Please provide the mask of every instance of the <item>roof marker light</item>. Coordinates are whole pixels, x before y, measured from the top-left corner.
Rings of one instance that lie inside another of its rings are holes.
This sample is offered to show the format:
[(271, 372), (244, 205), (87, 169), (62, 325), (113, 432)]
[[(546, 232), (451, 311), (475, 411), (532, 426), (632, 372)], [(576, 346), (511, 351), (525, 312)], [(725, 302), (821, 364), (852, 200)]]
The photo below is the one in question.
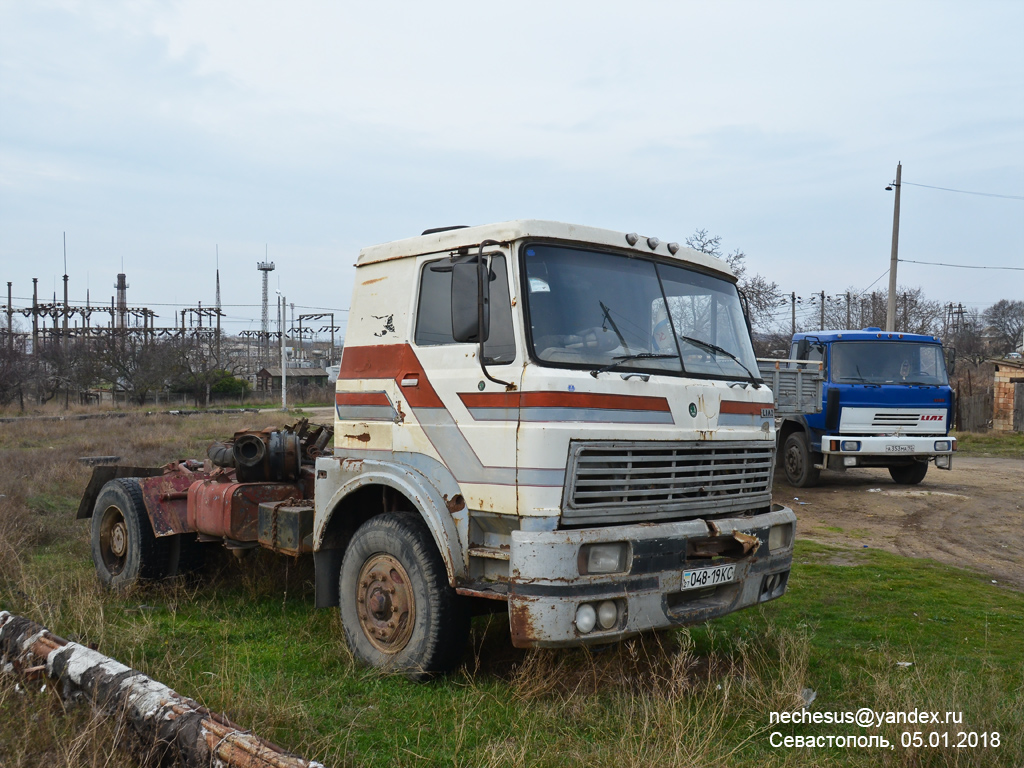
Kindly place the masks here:
[(680, 247), (678, 243), (674, 242), (670, 242), (667, 246), (668, 251), (673, 255), (674, 255), (679, 251)]
[(656, 237), (647, 237), (647, 243), (650, 249), (654, 250), (659, 246), (660, 240)]
[(638, 242), (639, 238), (638, 234), (634, 232), (635, 233), (630, 233), (625, 236), (626, 241), (630, 246), (634, 246)]

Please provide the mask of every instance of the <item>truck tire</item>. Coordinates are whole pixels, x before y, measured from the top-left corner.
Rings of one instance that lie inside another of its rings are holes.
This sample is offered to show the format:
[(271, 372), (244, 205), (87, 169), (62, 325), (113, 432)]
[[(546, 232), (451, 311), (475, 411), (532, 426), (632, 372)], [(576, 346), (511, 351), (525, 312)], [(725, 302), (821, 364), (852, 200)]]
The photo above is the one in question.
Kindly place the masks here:
[(460, 662), (469, 632), (469, 615), (463, 601), (449, 585), (445, 568), (429, 530), (417, 513), (383, 513), (364, 523), (355, 533), (346, 550), (340, 570), (339, 585), (340, 613), (348, 645), (357, 660), (370, 666), (403, 673), (410, 679), (420, 681), (451, 670)]
[(820, 470), (815, 467), (807, 442), (805, 434), (801, 432), (793, 432), (785, 440), (782, 459), (786, 477), (789, 484), (795, 487), (807, 487), (817, 485), (820, 475)]
[(918, 484), (925, 478), (928, 468), (928, 462), (915, 461), (908, 465), (890, 466), (889, 471), (892, 478), (895, 483), (903, 485), (911, 485)]
[(169, 541), (155, 537), (143, 500), (138, 480), (134, 478), (123, 478), (110, 481), (103, 486), (95, 504), (91, 524), (91, 550), (98, 578), (104, 586), (115, 588), (127, 587), (143, 579), (158, 579), (168, 575), (169, 557)]

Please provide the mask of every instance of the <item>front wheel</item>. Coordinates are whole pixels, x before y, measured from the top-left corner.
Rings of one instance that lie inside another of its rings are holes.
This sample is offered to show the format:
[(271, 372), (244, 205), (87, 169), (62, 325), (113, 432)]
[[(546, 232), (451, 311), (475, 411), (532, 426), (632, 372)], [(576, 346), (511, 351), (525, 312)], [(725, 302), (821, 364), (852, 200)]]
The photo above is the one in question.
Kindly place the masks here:
[(347, 547), (341, 566), (339, 582), (340, 612), (347, 641), (356, 659), (370, 666), (403, 673), (412, 680), (424, 680), (436, 674), (450, 671), (459, 663), (469, 633), (469, 616), (463, 601), (449, 585), (445, 568), (429, 531), (420, 517), (412, 513), (386, 513), (372, 518), (358, 529)]
[(928, 468), (928, 463), (921, 461), (915, 461), (910, 465), (893, 466), (889, 467), (890, 474), (895, 483), (903, 485), (911, 485), (918, 484), (925, 478)]
[(783, 451), (783, 463), (787, 481), (794, 487), (807, 487), (817, 485), (821, 472), (814, 465), (805, 434), (801, 432), (793, 432), (785, 440)]
[(94, 507), (91, 525), (91, 549), (98, 578), (104, 586), (116, 588), (126, 587), (143, 579), (156, 579), (166, 577), (169, 571), (169, 541), (155, 537), (144, 503), (138, 481), (134, 478), (123, 478), (110, 481), (102, 488)]

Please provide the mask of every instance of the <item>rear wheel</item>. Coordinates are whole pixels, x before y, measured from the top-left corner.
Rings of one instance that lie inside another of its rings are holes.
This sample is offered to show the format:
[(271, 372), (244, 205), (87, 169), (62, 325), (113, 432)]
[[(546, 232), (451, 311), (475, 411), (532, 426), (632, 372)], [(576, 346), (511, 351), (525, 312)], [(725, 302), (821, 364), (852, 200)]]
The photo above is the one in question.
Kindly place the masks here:
[(787, 481), (794, 487), (806, 487), (815, 485), (819, 482), (820, 472), (814, 465), (805, 434), (801, 432), (793, 432), (785, 440), (783, 452), (783, 463)]
[(926, 475), (928, 468), (928, 462), (914, 461), (911, 465), (893, 466), (889, 467), (890, 474), (895, 483), (903, 485), (911, 485), (920, 483)]
[(143, 579), (159, 579), (169, 574), (170, 542), (155, 536), (144, 504), (138, 480), (134, 478), (123, 478), (110, 481), (102, 488), (94, 507), (91, 529), (91, 547), (98, 578), (106, 586), (117, 588), (129, 586)]
[(450, 671), (460, 662), (469, 631), (469, 615), (464, 602), (449, 585), (445, 568), (429, 531), (420, 517), (412, 513), (388, 513), (372, 518), (357, 530), (347, 548), (342, 563), (339, 582), (340, 612), (347, 640), (355, 658), (368, 665), (402, 673), (413, 680), (424, 680), (435, 674)]

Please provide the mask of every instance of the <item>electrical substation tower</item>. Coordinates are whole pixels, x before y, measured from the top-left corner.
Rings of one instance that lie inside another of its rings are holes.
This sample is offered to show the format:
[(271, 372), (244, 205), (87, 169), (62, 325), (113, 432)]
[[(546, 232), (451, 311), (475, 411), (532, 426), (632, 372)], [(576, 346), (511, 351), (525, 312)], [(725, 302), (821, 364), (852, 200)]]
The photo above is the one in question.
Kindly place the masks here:
[(270, 360), (269, 343), (270, 333), (269, 326), (268, 303), (268, 281), (269, 273), (275, 270), (275, 263), (268, 261), (258, 262), (257, 268), (263, 273), (262, 278), (262, 314), (261, 337), (261, 360), (260, 364), (264, 366), (268, 365)]

